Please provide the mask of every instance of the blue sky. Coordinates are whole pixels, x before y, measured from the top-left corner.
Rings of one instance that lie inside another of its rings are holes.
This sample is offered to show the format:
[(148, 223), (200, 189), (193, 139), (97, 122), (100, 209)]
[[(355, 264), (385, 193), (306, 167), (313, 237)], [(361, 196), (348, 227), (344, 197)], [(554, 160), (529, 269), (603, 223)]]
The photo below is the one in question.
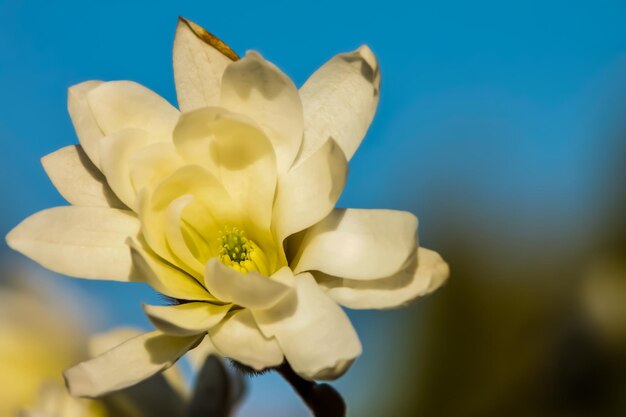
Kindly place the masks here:
[[(422, 241), (437, 248), (437, 232), (447, 224), (441, 201), (460, 201), (483, 214), (471, 221), (501, 221), (518, 235), (533, 233), (532, 225), (548, 216), (550, 225), (562, 239), (566, 233), (593, 226), (594, 201), (605, 171), (607, 153), (606, 138), (624, 113), (619, 105), (626, 96), (626, 3), (619, 1), (518, 1), (431, 2), (369, 1), (262, 2), (158, 1), (46, 1), (0, 0), (0, 94), (0, 155), (3, 173), (0, 177), (0, 231), (3, 235), (28, 214), (63, 202), (47, 180), (38, 160), (43, 155), (76, 141), (66, 109), (66, 87), (90, 79), (129, 79), (142, 83), (175, 103), (170, 50), (178, 14), (205, 26), (241, 53), (254, 48), (280, 67), (300, 85), (310, 73), (335, 54), (367, 44), (375, 51), (382, 69), (381, 100), (377, 117), (361, 149), (352, 161), (349, 180), (340, 205), (410, 209), (420, 216)], [(400, 334), (420, 324), (401, 322), (401, 312), (353, 314), (367, 353), (338, 385), (356, 405), (363, 389), (375, 389), (379, 369), (396, 364), (383, 358), (401, 343)], [(74, 281), (70, 284), (98, 300), (107, 313), (99, 324), (103, 328), (123, 323), (146, 326), (138, 300), (156, 300), (154, 295), (139, 286)], [(252, 397), (242, 415), (276, 409), (279, 395), (286, 413), (307, 415), (278, 378), (270, 376), (255, 380)], [(499, 212), (516, 212), (503, 221)]]

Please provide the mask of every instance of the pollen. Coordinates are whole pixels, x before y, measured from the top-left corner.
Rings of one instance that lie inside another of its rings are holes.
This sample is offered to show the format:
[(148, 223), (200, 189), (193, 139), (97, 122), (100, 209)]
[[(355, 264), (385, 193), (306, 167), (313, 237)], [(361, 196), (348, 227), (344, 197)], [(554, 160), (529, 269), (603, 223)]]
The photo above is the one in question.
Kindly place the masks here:
[(261, 249), (251, 240), (247, 237), (245, 232), (236, 227), (226, 227), (220, 232), (219, 241), (219, 252), (218, 257), (221, 262), (227, 266), (240, 272), (245, 273), (252, 271), (258, 271), (263, 274), (267, 274), (267, 258)]

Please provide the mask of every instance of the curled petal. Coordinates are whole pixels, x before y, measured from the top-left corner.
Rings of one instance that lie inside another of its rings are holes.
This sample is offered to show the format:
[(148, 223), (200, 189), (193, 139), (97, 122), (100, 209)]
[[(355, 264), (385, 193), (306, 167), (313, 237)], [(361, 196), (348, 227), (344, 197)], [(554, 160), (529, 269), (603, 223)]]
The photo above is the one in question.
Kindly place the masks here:
[(64, 374), (69, 391), (72, 395), (82, 397), (98, 397), (136, 384), (159, 372), (171, 367), (181, 356), (200, 342), (204, 336), (177, 337), (165, 335), (158, 331), (154, 331), (131, 339), (93, 359), (82, 363), (68, 370)]
[(344, 187), (348, 169), (348, 163), (342, 151), (333, 140), (329, 140), (304, 162), (281, 177), (278, 186), (273, 215), (276, 232), (280, 243), (289, 236), (310, 227), (324, 218), (332, 211)]
[(34, 260), (43, 266), (58, 273), (80, 278), (126, 281), (138, 280), (141, 278), (133, 266), (130, 249), (126, 242), (131, 237), (137, 236), (139, 229), (139, 222), (135, 215), (129, 211), (109, 208), (69, 206), (53, 208), (41, 211), (25, 219), (7, 235), (7, 242), (10, 247)]
[(214, 346), (222, 355), (233, 359), (257, 370), (262, 370), (266, 368), (278, 365), (283, 362), (283, 355), (279, 346), (274, 338), (265, 337), (258, 328), (249, 310), (245, 309), (236, 312), (216, 326), (209, 330), (209, 335)]
[(378, 63), (373, 53), (367, 46), (363, 45), (354, 52), (337, 55), (326, 63), (311, 76), (299, 90), (304, 110), (304, 139), (297, 163), (305, 160), (331, 137), (336, 140), (349, 161), (363, 139), (375, 114), (379, 98), (380, 74)]
[(145, 245), (141, 244), (135, 240), (130, 240), (129, 245), (131, 245), (133, 261), (135, 266), (145, 281), (157, 291), (167, 296), (180, 300), (216, 301), (197, 280), (188, 274), (161, 258)]
[(274, 65), (266, 60), (257, 52), (251, 51), (242, 59), (229, 65), (224, 72), (221, 91), (221, 106), (234, 112), (248, 116), (261, 126), (272, 142), (276, 154), (278, 170), (281, 174), (287, 171), (292, 164), (301, 146), (303, 131), (303, 110), (298, 91), (293, 82)]
[(231, 307), (230, 305), (217, 305), (204, 302), (191, 302), (178, 305), (170, 306), (144, 306), (144, 310), (153, 324), (160, 330), (166, 334), (177, 336), (183, 336), (196, 335), (204, 332), (216, 325), (223, 319)]
[(224, 265), (216, 258), (212, 258), (207, 263), (205, 271), (205, 280), (206, 288), (218, 299), (252, 309), (264, 309), (273, 306), (291, 290), (289, 286), (280, 281), (266, 277), (254, 271), (247, 273), (242, 273), (235, 270)]
[(446, 281), (449, 275), (449, 267), (439, 254), (431, 250), (419, 247), (415, 256), (411, 257), (404, 269), (389, 277), (369, 281), (346, 279), (322, 275), (317, 278), (319, 284), (325, 289), (327, 294), (338, 303), (346, 307), (356, 309), (390, 309), (404, 306), (418, 298), (426, 295), (436, 290)]
[(409, 257), (413, 254), (416, 247), (416, 236), (417, 220), (415, 216), (408, 212), (389, 210), (335, 209), (330, 215), (307, 231), (300, 245), (300, 252), (293, 264), (295, 273), (314, 270), (338, 277), (361, 280), (376, 279), (389, 276), (399, 271)]
[(275, 336), (291, 367), (301, 376), (308, 379), (331, 380), (339, 377), (347, 370), (357, 356), (361, 353), (362, 347), (357, 335), (348, 317), (338, 305), (325, 294), (309, 273), (296, 276), (296, 291), (283, 299), (272, 308), (265, 310), (254, 310), (253, 314), (258, 326), (266, 337)]

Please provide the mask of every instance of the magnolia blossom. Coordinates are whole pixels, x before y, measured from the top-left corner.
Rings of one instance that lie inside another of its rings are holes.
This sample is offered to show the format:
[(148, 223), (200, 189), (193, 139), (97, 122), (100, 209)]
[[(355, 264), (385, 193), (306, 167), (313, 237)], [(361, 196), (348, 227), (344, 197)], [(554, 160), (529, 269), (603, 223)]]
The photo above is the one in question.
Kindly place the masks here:
[(302, 378), (324, 380), (340, 377), (362, 351), (361, 343), (342, 306), (355, 309), (386, 309), (404, 305), (440, 286), (448, 276), (448, 266), (437, 253), (419, 246), (416, 237), (417, 219), (411, 213), (391, 210), (338, 209), (334, 207), (345, 184), (348, 164), (370, 125), (379, 99), (380, 74), (377, 61), (368, 46), (334, 57), (314, 73), (300, 89), (274, 65), (254, 51), (240, 59), (227, 45), (190, 21), (180, 19), (174, 45), (174, 74), (180, 111), (149, 89), (130, 81), (88, 81), (70, 88), (68, 108), (81, 145), (66, 147), (43, 158), (43, 165), (51, 180), (71, 205), (41, 211), (23, 221), (6, 237), (10, 246), (50, 269), (74, 277), (123, 281), (144, 281), (176, 302), (169, 306), (145, 306), (145, 311), (156, 328), (65, 372), (72, 394), (93, 397), (128, 386), (171, 366), (183, 354), (201, 344), (210, 344), (218, 353), (260, 371), (287, 361)]

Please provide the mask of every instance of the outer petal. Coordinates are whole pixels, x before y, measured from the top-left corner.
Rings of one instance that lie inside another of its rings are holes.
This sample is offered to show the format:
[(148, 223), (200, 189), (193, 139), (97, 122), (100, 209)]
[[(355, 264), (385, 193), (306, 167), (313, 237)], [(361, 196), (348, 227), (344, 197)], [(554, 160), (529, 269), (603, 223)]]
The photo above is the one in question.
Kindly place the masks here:
[(379, 99), (380, 73), (378, 64), (372, 51), (365, 45), (353, 52), (337, 55), (315, 72), (299, 90), (304, 109), (304, 139), (298, 161), (304, 161), (330, 137), (334, 138), (350, 160), (364, 137), (374, 116)]
[(37, 213), (27, 218), (10, 232), (6, 238), (9, 246), (34, 260), (43, 266), (56, 272), (74, 277), (123, 281), (138, 279), (131, 257), (130, 249), (126, 243), (127, 239), (138, 234), (140, 223), (132, 212), (110, 208), (78, 207), (69, 206), (52, 208)]
[(304, 378), (327, 380), (338, 378), (347, 370), (354, 360), (361, 352), (361, 344), (355, 331), (346, 315), (340, 307), (324, 293), (309, 273), (296, 276), (296, 291), (272, 308), (264, 311), (253, 310), (255, 320), (265, 336), (275, 336), (286, 358), (294, 370)]
[(142, 245), (136, 241), (132, 241), (128, 243), (131, 247), (134, 264), (146, 282), (157, 291), (167, 296), (180, 300), (218, 301), (212, 296), (211, 296), (201, 284), (191, 276), (167, 262), (161, 258), (144, 245)]
[(131, 386), (151, 376), (172, 366), (181, 356), (200, 342), (204, 336), (178, 337), (168, 336), (156, 331), (131, 339), (93, 359), (82, 363), (66, 371), (64, 375), (70, 392), (73, 396), (88, 397), (96, 397)]
[(170, 138), (179, 116), (178, 110), (157, 94), (146, 88), (134, 82), (128, 81), (113, 81), (104, 83), (90, 91), (87, 95), (89, 105), (98, 124), (105, 135), (111, 134), (123, 129), (130, 129), (135, 128), (145, 130), (151, 134)]
[(98, 147), (98, 142), (104, 135), (94, 116), (87, 99), (87, 94), (97, 87), (104, 83), (101, 81), (88, 81), (73, 86), (68, 89), (68, 110), (80, 143), (87, 155), (96, 166), (99, 166)]
[(447, 279), (449, 275), (449, 268), (447, 264), (438, 253), (424, 248), (419, 248), (416, 254), (408, 261), (405, 269), (389, 277), (369, 281), (345, 279), (323, 275), (318, 278), (318, 283), (325, 289), (327, 294), (338, 303), (349, 308), (358, 309), (384, 309), (402, 307), (419, 297), (429, 294), (441, 286)]
[(196, 335), (204, 332), (216, 325), (222, 320), (230, 309), (232, 305), (218, 305), (202, 302), (192, 302), (171, 306), (153, 306), (145, 305), (144, 310), (153, 324), (160, 330), (165, 333), (175, 336), (183, 336)]
[(287, 171), (293, 162), (301, 146), (303, 131), (303, 110), (298, 91), (292, 81), (275, 66), (266, 60), (258, 53), (251, 51), (243, 59), (228, 66), (224, 73), (221, 92), (221, 105), (234, 112), (244, 114), (256, 121), (267, 133), (273, 144), (276, 154), (279, 174)]
[(117, 196), (129, 207), (137, 212), (137, 207), (136, 200), (137, 194), (132, 182), (130, 173), (131, 169), (130, 161), (134, 154), (143, 148), (153, 143), (155, 137), (145, 130), (137, 129), (123, 129), (103, 138), (100, 142), (99, 149), (100, 165), (105, 176), (109, 184)]
[(334, 207), (344, 187), (347, 175), (348, 167), (347, 161), (342, 151), (333, 140), (329, 140), (303, 163), (291, 170), (280, 179), (274, 206), (274, 223), (280, 243), (290, 235), (305, 229), (318, 222), (328, 215)]
[(220, 88), (224, 71), (231, 62), (238, 59), (237, 55), (223, 42), (196, 24), (184, 18), (179, 18), (174, 44), (173, 56), (174, 76), (180, 111), (187, 112), (200, 108), (219, 104)]
[(274, 338), (268, 338), (263, 335), (257, 326), (249, 310), (244, 309), (236, 312), (217, 326), (209, 330), (209, 335), (213, 344), (222, 355), (233, 359), (257, 370), (261, 370), (270, 367), (279, 365), (283, 360), (283, 355), (279, 346)]
[(107, 183), (105, 178), (95, 165), (91, 161), (80, 146), (67, 146), (43, 157), (42, 164), (51, 181), (63, 197), (71, 204), (77, 206), (102, 207), (124, 208), (126, 207), (115, 195)]
[(250, 272), (246, 274), (237, 271), (222, 264), (217, 258), (208, 260), (205, 271), (205, 284), (207, 289), (217, 298), (224, 301), (229, 302), (248, 308), (257, 309), (264, 309), (273, 306), (291, 290), (289, 286), (278, 280), (274, 280), (264, 276), (256, 272)]
[(174, 143), (178, 151), (188, 162), (204, 166), (220, 180), (230, 195), (239, 205), (244, 213), (249, 213), (253, 221), (262, 228), (269, 229), (277, 179), (276, 168), (276, 160), (271, 142), (263, 132), (249, 119), (220, 108), (205, 108), (189, 113), (183, 114), (174, 132)]
[(300, 247), (300, 253), (294, 261), (294, 272), (298, 273), (303, 271), (316, 270), (334, 276), (351, 279), (370, 280), (389, 276), (399, 271), (409, 257), (413, 254), (416, 247), (417, 218), (409, 212), (386, 210), (336, 209), (322, 221), (307, 231)]

